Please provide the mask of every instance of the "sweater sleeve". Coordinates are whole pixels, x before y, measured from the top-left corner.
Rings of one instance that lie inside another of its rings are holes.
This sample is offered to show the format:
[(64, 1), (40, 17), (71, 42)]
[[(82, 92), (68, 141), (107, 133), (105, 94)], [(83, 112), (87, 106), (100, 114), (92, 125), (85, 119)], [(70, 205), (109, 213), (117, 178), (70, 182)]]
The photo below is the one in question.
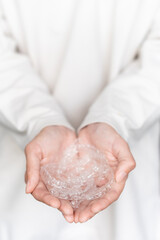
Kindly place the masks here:
[(69, 122), (68, 122), (53, 96), (50, 93), (48, 88), (45, 83), (40, 77), (34, 69), (29, 59), (26, 55), (19, 52), (17, 46), (16, 42), (10, 32), (5, 19), (0, 8), (0, 124), (8, 129), (18, 142), (23, 149), (27, 143), (41, 130), (46, 126), (53, 125), (61, 125), (73, 129)]
[(156, 15), (149, 33), (138, 52), (138, 57), (114, 80), (107, 86), (104, 89), (90, 108), (86, 117), (80, 127), (79, 130), (89, 124), (97, 122), (102, 122), (107, 123), (117, 130), (122, 137), (127, 141), (131, 135), (139, 135), (155, 121), (160, 117), (160, 10), (157, 10), (158, 15)]

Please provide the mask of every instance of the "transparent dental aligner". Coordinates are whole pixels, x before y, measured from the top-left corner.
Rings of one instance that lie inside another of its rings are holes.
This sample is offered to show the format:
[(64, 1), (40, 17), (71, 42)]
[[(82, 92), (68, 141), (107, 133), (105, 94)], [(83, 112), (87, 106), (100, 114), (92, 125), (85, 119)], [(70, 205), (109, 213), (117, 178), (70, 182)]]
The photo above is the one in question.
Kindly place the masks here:
[(65, 150), (63, 154), (61, 159), (57, 162), (57, 161), (49, 163), (41, 167), (41, 177), (47, 188), (51, 194), (60, 199), (65, 199), (70, 201), (72, 206), (74, 209), (78, 208), (81, 203), (86, 200), (93, 200), (101, 197), (110, 190), (112, 184), (114, 180), (114, 176), (112, 168), (110, 167), (104, 154), (94, 147), (95, 146), (81, 144), (77, 141)]

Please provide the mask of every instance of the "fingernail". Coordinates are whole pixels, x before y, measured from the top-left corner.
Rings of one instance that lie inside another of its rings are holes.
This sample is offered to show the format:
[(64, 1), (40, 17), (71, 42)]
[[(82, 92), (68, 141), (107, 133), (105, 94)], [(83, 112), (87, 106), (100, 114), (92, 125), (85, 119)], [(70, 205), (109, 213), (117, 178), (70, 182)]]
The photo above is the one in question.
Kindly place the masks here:
[(72, 222), (73, 222), (73, 217), (71, 216), (67, 216), (65, 217), (67, 221)]
[(126, 172), (122, 171), (118, 173), (116, 179), (116, 180), (118, 183), (122, 181), (126, 178), (127, 174)]
[(87, 221), (87, 217), (84, 217), (79, 219), (80, 223), (83, 223)]

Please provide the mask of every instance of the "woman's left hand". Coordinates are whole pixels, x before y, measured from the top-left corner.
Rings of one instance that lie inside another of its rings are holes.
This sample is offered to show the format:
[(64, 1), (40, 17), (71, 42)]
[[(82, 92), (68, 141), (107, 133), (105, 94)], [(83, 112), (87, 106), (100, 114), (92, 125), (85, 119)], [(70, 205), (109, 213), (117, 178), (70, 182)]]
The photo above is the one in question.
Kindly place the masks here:
[(113, 168), (114, 172), (115, 180), (110, 191), (101, 198), (91, 201), (87, 201), (82, 203), (79, 208), (75, 211), (74, 216), (74, 220), (77, 224), (77, 222), (85, 222), (91, 218), (96, 214), (101, 211), (105, 209), (115, 201), (117, 200), (122, 192), (126, 182), (129, 173), (135, 168), (136, 164), (134, 159), (131, 153), (128, 145), (126, 141), (109, 125), (105, 123), (96, 123), (87, 126), (80, 131), (79, 135), (80, 143), (93, 145), (98, 149), (105, 154), (110, 166)]

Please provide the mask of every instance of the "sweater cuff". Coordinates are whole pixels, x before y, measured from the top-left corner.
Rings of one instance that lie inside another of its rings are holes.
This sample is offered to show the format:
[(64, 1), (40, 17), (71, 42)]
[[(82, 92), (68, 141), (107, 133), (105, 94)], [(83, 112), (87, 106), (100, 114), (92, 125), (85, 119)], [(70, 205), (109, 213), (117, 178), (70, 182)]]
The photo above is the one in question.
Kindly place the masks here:
[(114, 128), (119, 135), (126, 141), (128, 140), (129, 136), (126, 126), (125, 122), (126, 122), (125, 118), (118, 112), (111, 113), (113, 114), (108, 114), (101, 112), (95, 112), (97, 113), (90, 112), (85, 118), (81, 124), (77, 131), (78, 132), (83, 128), (90, 124), (97, 123), (105, 123), (109, 125)]
[(55, 115), (52, 119), (51, 117), (49, 118), (41, 119), (35, 123), (31, 125), (31, 123), (29, 128), (27, 134), (27, 136), (25, 140), (21, 145), (22, 148), (25, 149), (25, 146), (31, 141), (32, 141), (35, 136), (39, 134), (42, 129), (49, 126), (62, 126), (67, 128), (73, 131), (75, 131), (75, 130), (72, 126), (65, 118), (59, 116), (55, 117)]

